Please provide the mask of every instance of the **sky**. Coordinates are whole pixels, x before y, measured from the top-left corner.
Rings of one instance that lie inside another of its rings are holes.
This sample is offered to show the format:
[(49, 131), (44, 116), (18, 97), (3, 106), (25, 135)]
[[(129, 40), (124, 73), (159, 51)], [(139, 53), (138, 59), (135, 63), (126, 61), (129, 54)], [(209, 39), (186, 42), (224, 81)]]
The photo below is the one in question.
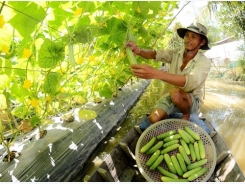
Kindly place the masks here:
[[(208, 2), (209, 1), (199, 0), (197, 1), (190, 1), (190, 3), (184, 7), (184, 8), (176, 18), (175, 22), (176, 21), (180, 22), (182, 25), (187, 27), (188, 26), (193, 22), (200, 12), (200, 9), (206, 6)], [(189, 1), (180, 1), (179, 8), (180, 9)], [(180, 11), (178, 10), (175, 12), (177, 13)]]

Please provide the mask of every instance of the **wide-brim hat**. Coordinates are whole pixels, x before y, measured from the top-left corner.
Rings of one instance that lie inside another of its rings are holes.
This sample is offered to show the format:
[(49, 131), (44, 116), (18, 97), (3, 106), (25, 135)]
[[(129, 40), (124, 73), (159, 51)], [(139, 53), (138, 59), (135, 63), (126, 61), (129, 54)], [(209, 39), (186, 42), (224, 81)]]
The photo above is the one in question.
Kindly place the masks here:
[(177, 29), (177, 31), (178, 35), (182, 38), (184, 38), (186, 31), (191, 31), (199, 34), (203, 36), (203, 37), (206, 41), (206, 43), (202, 46), (199, 48), (203, 50), (208, 50), (211, 48), (208, 45), (207, 30), (207, 29), (203, 24), (196, 22), (197, 23), (192, 23), (191, 25), (186, 28), (181, 28)]

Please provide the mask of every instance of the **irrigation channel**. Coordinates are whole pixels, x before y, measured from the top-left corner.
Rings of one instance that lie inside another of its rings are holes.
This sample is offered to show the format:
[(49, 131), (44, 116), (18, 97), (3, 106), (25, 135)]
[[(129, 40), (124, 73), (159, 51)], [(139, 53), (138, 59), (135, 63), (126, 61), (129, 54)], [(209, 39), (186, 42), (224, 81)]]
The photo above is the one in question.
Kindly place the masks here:
[[(204, 105), (201, 109), (202, 116), (205, 116), (212, 124), (224, 140), (236, 160), (244, 175), (245, 175), (245, 163), (243, 158), (245, 149), (245, 120), (244, 122), (245, 116), (244, 104), (245, 102), (245, 95), (244, 93), (245, 89), (245, 85), (238, 82), (228, 82), (223, 80), (217, 79), (211, 79), (207, 78), (205, 89), (205, 94)], [(96, 151), (91, 159), (92, 161), (85, 168), (84, 172), (78, 180), (79, 181), (88, 181), (90, 176), (102, 162), (105, 157), (124, 136), (125, 136), (129, 129), (133, 127), (137, 121), (141, 119), (146, 113), (148, 113), (156, 102), (161, 96), (164, 84), (162, 81), (156, 80), (152, 80), (150, 84), (142, 95), (139, 100), (135, 105), (129, 112), (128, 116), (121, 124), (117, 131)]]

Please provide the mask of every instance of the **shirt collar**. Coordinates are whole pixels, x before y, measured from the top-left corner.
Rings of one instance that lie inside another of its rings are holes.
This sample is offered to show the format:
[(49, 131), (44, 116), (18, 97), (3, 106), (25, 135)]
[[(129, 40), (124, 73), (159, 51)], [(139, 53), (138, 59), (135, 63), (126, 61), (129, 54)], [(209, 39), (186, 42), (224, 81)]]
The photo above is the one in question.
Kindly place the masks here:
[[(192, 60), (192, 61), (196, 61), (200, 58), (201, 54), (201, 52), (199, 49), (197, 53), (195, 56)], [(183, 49), (178, 52), (180, 55), (181, 56), (183, 56), (185, 49), (186, 48)]]

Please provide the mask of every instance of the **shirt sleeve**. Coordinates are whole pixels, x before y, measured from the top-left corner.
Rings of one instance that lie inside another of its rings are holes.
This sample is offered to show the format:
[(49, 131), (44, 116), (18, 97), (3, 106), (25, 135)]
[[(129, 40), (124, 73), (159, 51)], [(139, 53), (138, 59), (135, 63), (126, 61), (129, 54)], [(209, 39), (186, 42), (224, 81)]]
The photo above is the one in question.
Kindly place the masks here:
[(191, 71), (186, 74), (185, 73), (186, 78), (186, 82), (184, 86), (181, 88), (183, 89), (187, 92), (191, 92), (203, 83), (206, 79), (210, 70), (211, 66), (211, 61), (207, 58), (204, 56), (202, 56), (195, 64)]
[(156, 50), (156, 56), (155, 61), (159, 61), (169, 63), (171, 63), (173, 56), (174, 51), (169, 49), (163, 50), (163, 49), (161, 50)]

